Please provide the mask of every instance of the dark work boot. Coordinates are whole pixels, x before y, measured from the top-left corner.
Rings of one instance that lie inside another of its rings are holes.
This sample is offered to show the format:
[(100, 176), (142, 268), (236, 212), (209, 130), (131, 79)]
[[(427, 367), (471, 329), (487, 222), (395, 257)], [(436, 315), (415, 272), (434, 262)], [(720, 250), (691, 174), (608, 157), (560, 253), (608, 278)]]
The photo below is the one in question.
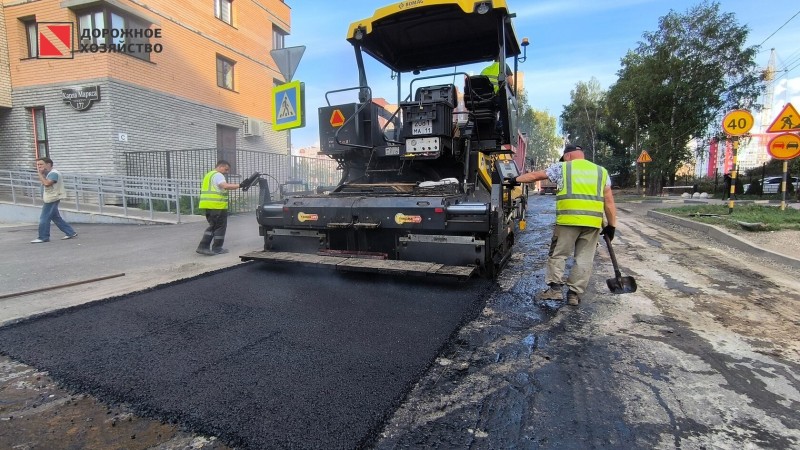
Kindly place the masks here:
[(563, 285), (554, 283), (550, 283), (548, 289), (539, 294), (538, 297), (541, 300), (563, 300)]
[(580, 303), (580, 298), (579, 294), (575, 292), (570, 290), (567, 295), (567, 304), (573, 306), (578, 306)]

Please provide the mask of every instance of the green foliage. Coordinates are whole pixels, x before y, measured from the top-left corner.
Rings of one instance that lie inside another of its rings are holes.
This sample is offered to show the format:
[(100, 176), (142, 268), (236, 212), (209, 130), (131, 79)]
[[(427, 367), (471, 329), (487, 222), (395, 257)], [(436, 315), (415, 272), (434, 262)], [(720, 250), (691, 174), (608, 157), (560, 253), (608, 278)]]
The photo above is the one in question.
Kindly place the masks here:
[(548, 164), (555, 161), (559, 158), (563, 140), (556, 133), (556, 118), (545, 111), (534, 110), (528, 105), (527, 96), (523, 94), (520, 98), (520, 118), (518, 122), (521, 131), (528, 136), (528, 146), (526, 154), (526, 163), (531, 170), (541, 170)]
[(676, 173), (681, 166), (693, 160), (695, 149), (690, 143), (694, 140), (701, 143), (713, 136), (719, 136), (722, 118), (728, 111), (739, 108), (758, 110), (757, 99), (764, 89), (755, 60), (758, 47), (744, 47), (749, 29), (738, 24), (733, 14), (721, 12), (718, 2), (704, 2), (682, 13), (671, 11), (660, 19), (658, 31), (644, 33), (642, 41), (623, 58), (618, 80), (607, 92), (600, 91), (596, 81), (579, 82), (571, 94), (572, 100), (561, 115), (563, 128), (573, 142), (580, 138), (582, 145), (590, 147), (598, 162), (625, 179), (641, 150), (646, 149), (653, 159), (647, 166), (647, 185), (651, 192), (658, 192), (662, 186), (674, 184)]
[(698, 221), (722, 226), (733, 229), (742, 229), (738, 222), (765, 224), (762, 231), (774, 231), (784, 229), (800, 230), (800, 210), (789, 208), (782, 210), (777, 206), (770, 206), (758, 204), (744, 204), (734, 206), (732, 214), (729, 214), (729, 208), (725, 205), (698, 205), (686, 206), (675, 208), (661, 209), (657, 211), (680, 217), (688, 218)]
[(597, 161), (598, 148), (601, 144), (598, 138), (607, 114), (605, 104), (606, 93), (602, 89), (597, 79), (592, 77), (588, 83), (578, 82), (574, 90), (570, 92), (571, 101), (569, 105), (566, 105), (561, 115), (562, 131), (571, 143), (582, 146), (588, 160)]
[[(765, 177), (776, 176), (783, 176), (783, 165), (784, 161), (773, 159), (768, 162), (763, 166), (753, 168), (743, 173), (743, 175), (747, 178), (761, 179), (763, 173)], [(800, 158), (795, 158), (788, 162), (788, 173), (792, 176), (800, 176)]]

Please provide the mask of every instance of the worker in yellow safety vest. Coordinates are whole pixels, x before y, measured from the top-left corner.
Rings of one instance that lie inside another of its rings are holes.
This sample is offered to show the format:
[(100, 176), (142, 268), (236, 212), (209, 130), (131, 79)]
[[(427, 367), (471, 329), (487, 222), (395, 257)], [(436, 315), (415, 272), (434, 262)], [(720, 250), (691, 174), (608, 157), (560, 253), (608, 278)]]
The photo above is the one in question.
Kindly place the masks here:
[[(495, 94), (499, 89), (499, 75), (500, 71), (499, 67), (499, 62), (495, 61), (493, 63), (486, 67), (481, 71), (481, 75), (484, 75), (488, 77), (493, 85)], [(513, 93), (513, 74), (510, 69), (510, 68), (506, 63), (506, 74), (505, 79)]]
[(605, 235), (612, 241), (616, 227), (616, 209), (609, 176), (606, 169), (584, 159), (584, 154), (580, 146), (569, 144), (565, 146), (561, 160), (544, 170), (526, 173), (506, 181), (511, 185), (549, 179), (558, 185), (558, 191), (556, 195), (556, 223), (550, 246), (546, 277), (547, 289), (538, 296), (543, 300), (563, 300), (563, 278), (567, 256), (574, 256), (575, 262), (566, 281), (568, 289), (567, 300), (568, 305), (577, 306), (586, 290), (592, 271), (593, 261), (600, 235)]
[(231, 166), (228, 161), (219, 160), (214, 169), (206, 173), (202, 180), (200, 197), (199, 208), (205, 210), (205, 215), (209, 225), (206, 229), (196, 251), (200, 254), (209, 256), (229, 252), (223, 246), (227, 226), (228, 210), (228, 191), (238, 189), (243, 185), (227, 182), (225, 176), (230, 170)]

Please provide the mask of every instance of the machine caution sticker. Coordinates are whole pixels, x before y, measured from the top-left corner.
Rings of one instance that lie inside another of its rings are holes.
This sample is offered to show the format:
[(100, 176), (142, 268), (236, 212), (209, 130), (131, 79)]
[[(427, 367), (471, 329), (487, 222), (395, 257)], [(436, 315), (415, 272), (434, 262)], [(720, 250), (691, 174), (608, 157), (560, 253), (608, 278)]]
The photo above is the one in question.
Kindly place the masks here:
[(411, 223), (417, 224), (422, 222), (422, 216), (411, 216), (400, 213), (397, 213), (394, 218), (395, 222), (400, 225), (404, 224)]
[(316, 214), (308, 214), (301, 212), (299, 212), (297, 216), (297, 220), (300, 222), (311, 221), (317, 221), (318, 219), (318, 215)]

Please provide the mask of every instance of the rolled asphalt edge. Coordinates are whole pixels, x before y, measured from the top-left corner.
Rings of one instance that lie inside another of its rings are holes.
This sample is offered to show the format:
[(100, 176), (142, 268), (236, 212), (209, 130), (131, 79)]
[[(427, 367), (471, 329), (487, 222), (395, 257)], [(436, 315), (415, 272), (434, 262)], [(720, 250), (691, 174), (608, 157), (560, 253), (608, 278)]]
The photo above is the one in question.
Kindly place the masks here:
[[(650, 217), (657, 219), (656, 224), (665, 222), (689, 228), (706, 234), (710, 237), (720, 242), (747, 253), (757, 256), (771, 259), (788, 266), (800, 269), (800, 260), (789, 256), (761, 248), (737, 236), (727, 232), (716, 226), (681, 218), (667, 214), (652, 210), (648, 210), (646, 214)], [(619, 209), (625, 211), (624, 207)]]

